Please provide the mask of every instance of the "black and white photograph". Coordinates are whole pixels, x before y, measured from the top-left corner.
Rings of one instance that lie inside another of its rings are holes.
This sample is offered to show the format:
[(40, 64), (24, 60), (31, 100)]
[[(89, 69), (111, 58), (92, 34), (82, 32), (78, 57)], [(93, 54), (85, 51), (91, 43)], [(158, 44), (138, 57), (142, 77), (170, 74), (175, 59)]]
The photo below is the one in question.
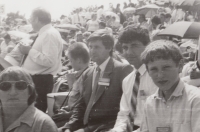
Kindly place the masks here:
[(200, 18), (200, 0), (0, 0), (0, 132), (200, 132)]

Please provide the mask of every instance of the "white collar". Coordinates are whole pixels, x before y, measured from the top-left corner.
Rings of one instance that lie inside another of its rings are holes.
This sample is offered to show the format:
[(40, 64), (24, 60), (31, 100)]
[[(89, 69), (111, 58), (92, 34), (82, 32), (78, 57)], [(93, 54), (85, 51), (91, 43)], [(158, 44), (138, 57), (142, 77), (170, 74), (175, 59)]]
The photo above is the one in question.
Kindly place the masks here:
[(138, 70), (136, 70), (140, 73), (141, 77), (147, 70), (145, 64), (142, 64)]
[(38, 35), (40, 35), (45, 31), (51, 27), (53, 26), (50, 24), (46, 24), (48, 25), (43, 26), (39, 31)]
[(100, 68), (102, 72), (104, 71), (106, 66), (107, 66), (108, 61), (110, 60), (110, 55), (100, 66), (99, 64), (99, 68)]

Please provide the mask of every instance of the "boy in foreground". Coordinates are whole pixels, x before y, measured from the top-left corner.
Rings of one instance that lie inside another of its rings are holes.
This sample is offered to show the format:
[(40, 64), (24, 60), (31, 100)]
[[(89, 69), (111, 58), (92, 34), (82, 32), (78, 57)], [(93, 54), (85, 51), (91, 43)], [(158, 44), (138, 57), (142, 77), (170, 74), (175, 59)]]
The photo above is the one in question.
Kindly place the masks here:
[(141, 132), (200, 132), (200, 126), (199, 124), (200, 120), (200, 90), (193, 86), (186, 84), (180, 79), (179, 74), (181, 72), (183, 64), (183, 58), (181, 53), (179, 49), (173, 42), (165, 40), (160, 40), (152, 42), (150, 45), (148, 45), (141, 56), (142, 60), (146, 66), (150, 76), (159, 89), (156, 92), (156, 93), (147, 98), (144, 110), (144, 115), (142, 123), (140, 129)]

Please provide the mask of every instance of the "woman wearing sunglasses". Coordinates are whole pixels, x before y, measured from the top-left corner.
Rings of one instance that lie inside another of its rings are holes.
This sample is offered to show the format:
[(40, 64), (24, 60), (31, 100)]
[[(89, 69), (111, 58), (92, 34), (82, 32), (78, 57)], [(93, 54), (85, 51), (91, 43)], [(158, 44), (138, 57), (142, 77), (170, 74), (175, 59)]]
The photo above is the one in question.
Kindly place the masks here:
[(57, 128), (56, 126), (50, 117), (41, 111), (34, 107), (34, 103), (36, 96), (36, 94), (33, 82), (31, 76), (21, 68), (19, 67), (9, 67), (0, 73), (0, 132), (57, 132)]

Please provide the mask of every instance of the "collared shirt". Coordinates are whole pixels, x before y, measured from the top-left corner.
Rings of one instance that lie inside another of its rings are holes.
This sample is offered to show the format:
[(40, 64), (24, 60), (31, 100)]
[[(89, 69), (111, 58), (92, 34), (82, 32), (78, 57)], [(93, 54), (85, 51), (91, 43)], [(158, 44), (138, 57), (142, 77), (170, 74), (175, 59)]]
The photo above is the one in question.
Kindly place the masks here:
[(141, 128), (141, 132), (156, 132), (157, 127), (163, 127), (170, 128), (171, 132), (200, 132), (200, 124), (199, 126), (200, 120), (200, 90), (197, 88), (193, 86), (189, 85), (185, 83), (180, 80), (176, 88), (168, 100), (166, 102), (165, 100), (160, 91), (161, 90), (157, 90), (157, 92), (149, 97), (146, 102), (144, 110), (144, 114), (142, 123)]
[[(110, 57), (108, 57), (100, 66), (99, 64), (100, 71), (101, 69), (100, 74), (100, 78), (102, 78), (103, 74), (108, 63), (110, 59)], [(94, 86), (94, 78), (96, 77), (97, 73), (96, 67), (93, 73), (93, 79), (92, 83), (93, 85), (91, 86)]]
[(39, 32), (38, 38), (37, 38), (26, 59), (23, 66), (22, 67), (28, 72), (32, 75), (43, 74), (50, 74), (55, 75), (61, 70), (62, 64), (61, 62), (63, 45), (61, 36), (59, 32), (53, 27), (49, 24), (41, 28)]
[(99, 29), (99, 24), (97, 20), (93, 21), (94, 20), (90, 20), (87, 22), (88, 30), (89, 31), (95, 31)]
[[(2, 114), (0, 114), (0, 132), (57, 132), (57, 128), (55, 124), (49, 116), (45, 114), (41, 111), (34, 107), (34, 104), (31, 104), (20, 117), (15, 121), (4, 131), (3, 131)], [(0, 108), (0, 113), (2, 113), (1, 109)]]
[(136, 75), (136, 71), (138, 71), (140, 74), (140, 82), (139, 89), (137, 97), (137, 101), (136, 112), (134, 119), (134, 124), (138, 126), (140, 126), (142, 118), (143, 113), (144, 105), (145, 102), (147, 97), (153, 94), (157, 89), (157, 87), (153, 82), (147, 71), (147, 70), (144, 64), (138, 69), (139, 70), (135, 70), (126, 77), (123, 81), (123, 86), (122, 84), (123, 92), (123, 93), (120, 104), (120, 111), (119, 111), (115, 125), (113, 129), (118, 132), (126, 132), (127, 125), (129, 122), (129, 114), (132, 108), (131, 107), (131, 101), (133, 86), (135, 82), (134, 82)]

